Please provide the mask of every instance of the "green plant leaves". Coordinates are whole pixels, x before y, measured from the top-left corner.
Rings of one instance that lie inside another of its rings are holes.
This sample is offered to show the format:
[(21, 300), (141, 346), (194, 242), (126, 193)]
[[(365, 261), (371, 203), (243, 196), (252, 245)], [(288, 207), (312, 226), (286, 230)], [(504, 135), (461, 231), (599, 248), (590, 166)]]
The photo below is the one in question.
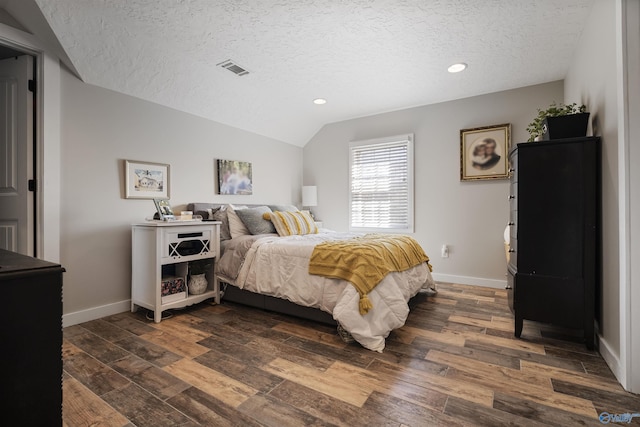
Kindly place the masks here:
[(529, 142), (533, 142), (535, 138), (544, 134), (543, 129), (543, 122), (546, 117), (554, 117), (582, 113), (586, 112), (586, 106), (583, 104), (579, 106), (575, 103), (569, 104), (567, 105), (563, 103), (557, 104), (554, 101), (546, 110), (537, 109), (538, 114), (527, 127), (526, 130), (530, 135)]

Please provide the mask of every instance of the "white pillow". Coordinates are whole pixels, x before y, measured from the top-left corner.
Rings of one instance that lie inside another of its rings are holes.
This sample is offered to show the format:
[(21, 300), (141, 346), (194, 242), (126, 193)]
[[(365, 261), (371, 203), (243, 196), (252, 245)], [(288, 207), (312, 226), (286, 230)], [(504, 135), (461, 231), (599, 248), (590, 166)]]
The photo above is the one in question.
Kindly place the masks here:
[(247, 228), (242, 221), (235, 212), (235, 210), (247, 209), (247, 206), (235, 206), (229, 203), (227, 210), (228, 215), (231, 238), (235, 238), (243, 235), (247, 235), (251, 234)]

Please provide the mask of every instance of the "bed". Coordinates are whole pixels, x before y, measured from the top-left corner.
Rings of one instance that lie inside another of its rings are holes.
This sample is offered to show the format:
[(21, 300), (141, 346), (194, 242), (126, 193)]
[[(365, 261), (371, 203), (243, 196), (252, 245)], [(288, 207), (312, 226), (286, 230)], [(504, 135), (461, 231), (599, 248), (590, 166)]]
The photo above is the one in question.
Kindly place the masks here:
[[(297, 212), (294, 206), (259, 206), (249, 205), (245, 208), (221, 205), (195, 203), (189, 205), (189, 209), (206, 218), (222, 221), (221, 256), (216, 266), (216, 273), (224, 288), (223, 301), (233, 301), (328, 323), (335, 322), (340, 330), (345, 331), (365, 348), (382, 353), (385, 346), (385, 339), (391, 331), (404, 325), (409, 312), (408, 301), (420, 292), (436, 293), (427, 257), (416, 242), (416, 252), (421, 252), (427, 260), (415, 259), (411, 265), (395, 266), (396, 271), (380, 272), (371, 270), (371, 264), (377, 265), (381, 262), (365, 262), (367, 275), (377, 275), (383, 278), (363, 291), (361, 285), (370, 280), (349, 276), (349, 280), (343, 279), (345, 271), (338, 274), (326, 274), (325, 270), (331, 266), (332, 258), (323, 258), (320, 249), (330, 249), (342, 245), (350, 245), (367, 238), (380, 237), (313, 229), (314, 223), (307, 224), (307, 231), (288, 235), (269, 227), (269, 222), (278, 227), (278, 216), (285, 216), (279, 212)], [(289, 217), (304, 218), (303, 214), (291, 213)], [(360, 268), (343, 268), (348, 273)], [(240, 231), (239, 218), (245, 227)], [(291, 228), (300, 227), (298, 223), (292, 223)], [(402, 258), (408, 258), (402, 251)], [(324, 251), (325, 256), (333, 255)]]

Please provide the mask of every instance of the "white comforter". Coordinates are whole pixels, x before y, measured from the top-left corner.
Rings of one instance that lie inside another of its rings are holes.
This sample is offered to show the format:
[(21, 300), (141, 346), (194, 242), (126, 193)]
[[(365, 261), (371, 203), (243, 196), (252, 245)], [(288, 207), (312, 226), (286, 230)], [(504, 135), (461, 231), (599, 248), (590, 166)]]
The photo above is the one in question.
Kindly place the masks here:
[(236, 286), (251, 291), (289, 300), (300, 305), (317, 308), (333, 314), (334, 319), (338, 322), (364, 347), (381, 353), (385, 346), (385, 339), (392, 330), (403, 326), (409, 313), (408, 300), (422, 289), (436, 289), (428, 267), (425, 263), (403, 272), (391, 272), (367, 295), (374, 306), (366, 315), (359, 314), (359, 293), (348, 281), (307, 274), (309, 261), (315, 245), (323, 241), (348, 239), (356, 235), (349, 233), (331, 233), (283, 237), (271, 236), (262, 237), (255, 241), (249, 250), (235, 282)]

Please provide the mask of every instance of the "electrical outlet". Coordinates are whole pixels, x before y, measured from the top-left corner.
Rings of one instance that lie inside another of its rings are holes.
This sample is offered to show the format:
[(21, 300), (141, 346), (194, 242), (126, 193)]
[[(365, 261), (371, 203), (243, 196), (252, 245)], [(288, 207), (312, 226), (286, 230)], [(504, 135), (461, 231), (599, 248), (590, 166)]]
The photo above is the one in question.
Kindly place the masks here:
[(449, 249), (448, 245), (444, 244), (443, 243), (441, 250), (441, 257), (444, 258), (448, 258), (449, 256)]

